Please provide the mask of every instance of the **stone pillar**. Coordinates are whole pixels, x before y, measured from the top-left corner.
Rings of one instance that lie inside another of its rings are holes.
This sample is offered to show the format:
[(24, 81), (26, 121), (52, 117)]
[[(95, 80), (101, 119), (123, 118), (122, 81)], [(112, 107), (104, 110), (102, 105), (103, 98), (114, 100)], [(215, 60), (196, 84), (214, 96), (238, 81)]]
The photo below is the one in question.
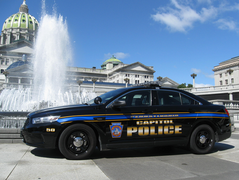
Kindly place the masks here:
[(0, 44), (2, 45), (4, 41), (3, 42), (4, 37), (3, 32), (1, 36), (1, 40)]
[(231, 93), (229, 93), (229, 100), (233, 101), (233, 94)]

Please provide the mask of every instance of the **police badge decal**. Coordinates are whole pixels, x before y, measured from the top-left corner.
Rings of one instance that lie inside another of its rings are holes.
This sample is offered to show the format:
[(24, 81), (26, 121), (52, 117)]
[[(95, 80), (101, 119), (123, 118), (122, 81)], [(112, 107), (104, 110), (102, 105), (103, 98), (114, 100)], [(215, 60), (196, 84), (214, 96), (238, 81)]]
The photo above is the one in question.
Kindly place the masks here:
[(121, 138), (123, 127), (124, 126), (120, 124), (122, 123), (112, 123), (110, 126), (111, 134), (112, 138)]

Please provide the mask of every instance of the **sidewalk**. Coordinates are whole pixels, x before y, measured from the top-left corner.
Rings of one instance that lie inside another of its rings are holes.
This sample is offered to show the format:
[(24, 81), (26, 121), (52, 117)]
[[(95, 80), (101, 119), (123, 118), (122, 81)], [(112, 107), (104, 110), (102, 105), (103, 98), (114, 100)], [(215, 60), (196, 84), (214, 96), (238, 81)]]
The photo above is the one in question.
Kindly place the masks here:
[(51, 150), (39, 149), (32, 147), (30, 147), (22, 143), (18, 143), (14, 144), (0, 144), (0, 180), (32, 180), (36, 179), (47, 180), (62, 180), (71, 179), (90, 180), (88, 179), (97, 180), (108, 180), (108, 177), (97, 167), (93, 160), (89, 160), (73, 161), (67, 160), (56, 150)]

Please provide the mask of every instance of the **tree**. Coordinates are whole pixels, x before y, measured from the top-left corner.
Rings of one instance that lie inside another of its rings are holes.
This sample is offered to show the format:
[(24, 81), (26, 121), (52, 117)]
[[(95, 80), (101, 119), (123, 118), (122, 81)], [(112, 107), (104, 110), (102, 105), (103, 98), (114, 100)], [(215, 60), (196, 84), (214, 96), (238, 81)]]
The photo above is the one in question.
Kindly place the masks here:
[(193, 88), (193, 85), (191, 84), (186, 85), (186, 83), (184, 83), (180, 84), (177, 88)]
[(187, 88), (193, 88), (193, 85), (192, 84), (188, 84)]
[(186, 83), (183, 83), (179, 85), (178, 88), (186, 88)]

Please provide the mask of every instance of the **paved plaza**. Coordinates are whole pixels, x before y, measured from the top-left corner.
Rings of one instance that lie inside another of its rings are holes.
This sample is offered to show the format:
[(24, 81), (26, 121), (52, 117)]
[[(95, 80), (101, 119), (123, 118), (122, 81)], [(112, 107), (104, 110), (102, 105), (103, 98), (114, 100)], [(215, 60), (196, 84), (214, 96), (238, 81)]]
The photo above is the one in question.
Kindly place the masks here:
[(234, 180), (232, 179), (238, 180), (239, 174), (239, 129), (237, 128), (233, 133), (231, 138), (219, 143), (216, 143), (213, 153), (205, 155), (197, 155), (193, 154), (185, 148), (178, 148), (176, 147), (171, 149), (163, 148), (142, 148), (115, 150), (101, 152), (97, 151), (93, 154), (92, 159), (75, 161), (65, 159), (58, 150), (43, 149), (30, 147), (22, 143), (0, 143), (0, 180), (30, 180), (39, 179), (46, 180), (50, 179), (55, 180), (65, 179), (96, 180), (102, 180), (139, 179), (163, 179), (208, 180), (214, 179), (221, 180), (227, 179)]

